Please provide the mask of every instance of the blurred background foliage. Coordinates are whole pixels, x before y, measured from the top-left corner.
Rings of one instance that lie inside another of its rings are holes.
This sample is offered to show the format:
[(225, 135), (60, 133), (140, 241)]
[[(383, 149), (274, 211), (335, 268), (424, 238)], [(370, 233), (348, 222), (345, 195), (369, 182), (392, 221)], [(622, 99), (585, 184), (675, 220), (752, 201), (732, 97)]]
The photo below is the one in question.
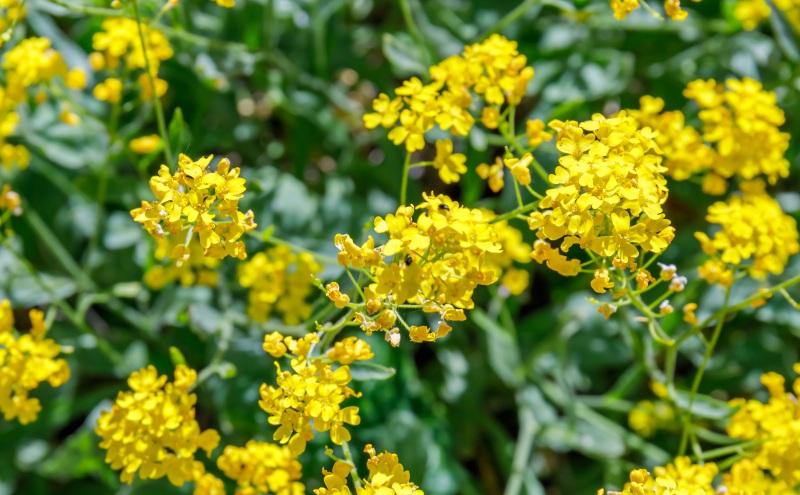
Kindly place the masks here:
[[(517, 118), (576, 119), (637, 107), (640, 95), (664, 97), (667, 109), (681, 109), (696, 120), (696, 111), (681, 94), (687, 82), (699, 78), (753, 77), (778, 94), (788, 133), (800, 126), (800, 70), (796, 37), (779, 16), (755, 31), (744, 31), (733, 17), (731, 0), (690, 3), (690, 19), (682, 23), (659, 21), (640, 9), (623, 22), (615, 21), (606, 1), (525, 0), (241, 0), (228, 11), (209, 2), (185, 0), (159, 21), (177, 53), (160, 71), (171, 87), (163, 99), (173, 148), (194, 157), (209, 154), (228, 156), (249, 181), (243, 206), (254, 210), (261, 230), (274, 227), (274, 235), (329, 257), (335, 254), (334, 233), (360, 233), (373, 216), (395, 210), (404, 156), (380, 131), (366, 132), (360, 118), (376, 96), (495, 30), (516, 41), (536, 73)], [(115, 364), (98, 351), (96, 339), (62, 316), (54, 322), (50, 336), (75, 350), (68, 358), (74, 375), (65, 387), (36, 391), (44, 405), (39, 421), (27, 426), (0, 421), (0, 493), (36, 494), (185, 493), (163, 481), (121, 485), (105, 462), (92, 428), (99, 412), (124, 387), (126, 374), (150, 362), (170, 373), (169, 346), (180, 348), (190, 365), (200, 370), (216, 356), (217, 373), (198, 388), (200, 424), (220, 429), (224, 442), (242, 444), (250, 438), (271, 439), (272, 431), (257, 403), (259, 385), (273, 374), (272, 359), (260, 349), (267, 331), (302, 332), (303, 326), (286, 328), (278, 319), (261, 325), (246, 318), (247, 295), (236, 280), (236, 260), (225, 260), (217, 288), (168, 286), (151, 292), (141, 282), (144, 271), (155, 263), (153, 242), (127, 212), (151, 194), (146, 183), (162, 161), (158, 154), (141, 157), (111, 145), (105, 126), (107, 107), (87, 95), (81, 103), (91, 117), (75, 128), (59, 123), (57, 103), (44, 103), (22, 117), (20, 136), (34, 154), (29, 170), (5, 176), (24, 199), (25, 215), (13, 221), (13, 243), (33, 265), (51, 291), (45, 291), (7, 249), (0, 250), (0, 295), (21, 309), (63, 299), (122, 356)], [(662, 355), (646, 335), (646, 327), (622, 312), (606, 322), (590, 303), (587, 277), (565, 278), (533, 263), (531, 289), (509, 300), (492, 288), (477, 295), (477, 309), (442, 342), (389, 348), (380, 334), (369, 338), (379, 364), (398, 371), (393, 377), (367, 369), (354, 371), (363, 421), (353, 432), (356, 447), (368, 443), (396, 452), (427, 494), (502, 494), (510, 477), (522, 494), (594, 493), (599, 486), (620, 487), (631, 468), (668, 461), (677, 449), (679, 422), (664, 421), (651, 437), (643, 438), (628, 425), (628, 414), (640, 400), (657, 401), (638, 355)], [(799, 313), (777, 298), (761, 309), (744, 311), (728, 323), (703, 382), (695, 410), (713, 436), (729, 415), (726, 398), (756, 394), (761, 371), (788, 372), (798, 359)], [(678, 228), (678, 237), (661, 261), (674, 262), (692, 283), (673, 305), (695, 300), (708, 312), (721, 304), (721, 291), (698, 281), (694, 270), (702, 256), (691, 232), (705, 229), (704, 212), (713, 199), (700, 193), (698, 183), (672, 183), (666, 214)], [(88, 68), (87, 53), (104, 17), (80, 11), (90, 5), (69, 0), (70, 9), (45, 0), (29, 0), (27, 17), (14, 36), (48, 36), (70, 66)], [(431, 190), (503, 212), (515, 207), (512, 188), (493, 195), (473, 170), (501, 151), (496, 138), (476, 128), (462, 146), (471, 168), (460, 184), (444, 186), (432, 169), (413, 169), (409, 198)], [(126, 102), (119, 134), (126, 138), (157, 132), (149, 104)], [(799, 140), (794, 138), (788, 153), (794, 175), (774, 190), (786, 211), (796, 216), (800, 205), (797, 170)], [(320, 485), (327, 436), (318, 436), (302, 458), (308, 491)], [(687, 389), (704, 350), (696, 338), (682, 349), (678, 364), (678, 388)], [(558, 158), (553, 144), (541, 146), (537, 158), (550, 171)], [(145, 0), (140, 3), (146, 18), (157, 14), (163, 3)], [(98, 176), (109, 172), (108, 190), (98, 205)], [(328, 266), (320, 278), (331, 281), (342, 275), (337, 266)], [(267, 245), (254, 237), (247, 242), (251, 256)], [(750, 295), (759, 285), (742, 281), (735, 290)], [(664, 322), (667, 331), (679, 322), (678, 314)], [(797, 258), (786, 274), (800, 270)], [(327, 304), (320, 293), (315, 310)], [(17, 311), (23, 329), (26, 312)]]

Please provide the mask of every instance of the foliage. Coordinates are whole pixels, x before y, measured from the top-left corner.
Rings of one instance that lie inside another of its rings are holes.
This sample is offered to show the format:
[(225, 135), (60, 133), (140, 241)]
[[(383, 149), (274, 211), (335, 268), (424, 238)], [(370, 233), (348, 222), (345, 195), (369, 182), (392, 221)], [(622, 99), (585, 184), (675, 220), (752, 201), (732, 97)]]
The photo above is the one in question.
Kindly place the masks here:
[(785, 390), (798, 366), (800, 257), (797, 230), (799, 141), (791, 133), (800, 123), (800, 4), (795, 0), (672, 1), (616, 0), (392, 0), (224, 0), (189, 2), (150, 0), (1, 0), (0, 7), (0, 401), (0, 494), (97, 493), (456, 494), (626, 493), (793, 493), (800, 482), (798, 384)]

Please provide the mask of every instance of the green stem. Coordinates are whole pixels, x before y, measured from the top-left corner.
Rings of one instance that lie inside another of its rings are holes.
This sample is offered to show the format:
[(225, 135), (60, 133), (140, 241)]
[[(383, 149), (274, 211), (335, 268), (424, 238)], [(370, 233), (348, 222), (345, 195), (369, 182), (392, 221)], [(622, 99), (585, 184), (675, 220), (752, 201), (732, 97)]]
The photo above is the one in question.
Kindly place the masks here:
[(342, 447), (345, 458), (353, 467), (350, 473), (354, 484), (357, 489), (361, 489), (362, 487), (361, 480), (358, 474), (358, 471), (356, 466), (351, 452), (347, 441), (342, 441)]
[(325, 256), (282, 239), (271, 236), (264, 238), (262, 233), (252, 231), (247, 234), (260, 239), (267, 244), (286, 247), (295, 252), (308, 254), (314, 257), (318, 261), (324, 264), (331, 265), (339, 265), (338, 260)]
[(481, 35), (477, 40), (479, 42), (486, 39), (493, 34), (501, 31), (516, 21), (526, 13), (532, 7), (540, 3), (541, 0), (525, 0), (517, 6), (517, 7), (502, 18), (492, 27)]
[(173, 157), (165, 120), (162, 104), (156, 88), (155, 80), (148, 54), (147, 46), (141, 21), (137, 0), (132, 0), (132, 5), (137, 26), (145, 63), (145, 68), (151, 88), (151, 98), (156, 114), (157, 124), (163, 143), (163, 151), (167, 166), (173, 167)]
[[(691, 428), (692, 414), (692, 410), (695, 399), (706, 368), (716, 345), (721, 334), (725, 319), (719, 318), (715, 327), (714, 332), (705, 352), (703, 360), (694, 378), (690, 394), (687, 410), (684, 416), (684, 425), (679, 452), (679, 456), (685, 454), (686, 445)], [(724, 309), (727, 305), (730, 297), (731, 287), (726, 288), (723, 304)]]
[[(537, 426), (536, 418), (530, 409), (524, 405), (520, 403), (519, 412), (519, 418), (520, 426), (511, 467), (511, 473), (503, 495), (517, 495), (521, 492), (525, 476), (528, 471), (528, 465), (532, 450)], [(521, 393), (517, 397), (522, 398)]]
[(361, 288), (359, 283), (356, 281), (351, 272), (349, 268), (350, 267), (345, 267), (345, 270), (347, 274), (354, 286), (358, 293), (361, 297), (364, 302), (367, 302), (367, 299)]
[(744, 449), (757, 446), (764, 443), (767, 439), (759, 439), (739, 443), (732, 445), (722, 447), (704, 452), (702, 457), (705, 459), (712, 459), (732, 454), (737, 454), (742, 453)]
[(430, 65), (430, 59), (427, 46), (426, 45), (425, 40), (414, 19), (409, 2), (409, 0), (399, 0), (400, 5), (403, 17), (409, 31), (416, 44), (417, 44), (425, 66)]
[(406, 204), (407, 191), (408, 183), (408, 178), (410, 163), (411, 153), (406, 152), (403, 169), (402, 182), (401, 180), (400, 202), (401, 206)]
[(519, 207), (523, 207), (524, 205), (521, 194), (519, 184), (515, 176), (513, 180), (515, 189), (515, 193)]
[(496, 223), (509, 220), (515, 218), (519, 215), (534, 210), (538, 207), (539, 202), (538, 200), (533, 202), (526, 205), (521, 206), (515, 209), (491, 219), (488, 223)]
[(312, 5), (312, 17), (313, 21), (312, 30), (314, 49), (314, 57), (316, 76), (323, 78), (327, 73), (327, 61), (325, 39), (325, 20), (320, 11), (320, 0), (313, 0)]

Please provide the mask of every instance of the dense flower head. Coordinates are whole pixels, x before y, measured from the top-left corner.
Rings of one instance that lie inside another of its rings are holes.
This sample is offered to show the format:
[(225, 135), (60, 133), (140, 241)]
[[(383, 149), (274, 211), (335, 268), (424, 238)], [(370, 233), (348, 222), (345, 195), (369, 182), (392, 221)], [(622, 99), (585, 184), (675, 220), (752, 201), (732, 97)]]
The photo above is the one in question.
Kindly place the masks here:
[[(92, 48), (102, 56), (104, 66), (112, 70), (118, 70), (122, 61), (128, 70), (145, 69), (149, 63), (152, 76), (156, 79), (160, 63), (171, 58), (174, 53), (167, 39), (159, 29), (145, 24), (141, 24), (142, 33), (145, 40), (145, 51), (143, 48), (137, 22), (131, 19), (123, 17), (105, 19), (102, 24), (102, 31), (95, 33), (92, 39)], [(165, 87), (166, 82), (160, 81)]]
[[(139, 223), (156, 239), (167, 235), (185, 240), (189, 232), (198, 234), (204, 256), (220, 259), (229, 256), (246, 259), (245, 244), (239, 240), (244, 233), (255, 229), (252, 210), (243, 214), (238, 208), (238, 202), (245, 193), (245, 179), (239, 177), (239, 167), (231, 169), (229, 159), (221, 158), (213, 171), (211, 165), (212, 156), (204, 157), (194, 161), (182, 153), (178, 160), (178, 169), (172, 174), (168, 166), (162, 165), (157, 175), (150, 179), (150, 188), (158, 200), (152, 202), (142, 201), (142, 206), (131, 211), (132, 218)], [(178, 244), (169, 255), (174, 259), (183, 259), (189, 250), (187, 246)]]
[[(153, 290), (159, 290), (167, 285), (177, 281), (183, 286), (191, 286), (196, 285), (212, 287), (216, 286), (219, 278), (216, 270), (220, 263), (218, 259), (204, 256), (204, 252), (197, 235), (193, 234), (186, 250), (182, 249), (185, 241), (176, 237), (164, 237), (155, 239), (156, 245), (154, 256), (157, 260), (161, 260), (164, 264), (155, 265), (144, 274), (144, 283)], [(169, 255), (178, 247), (183, 253), (180, 258), (173, 258)]]
[(17, 420), (23, 425), (35, 421), (41, 408), (40, 401), (28, 395), (46, 380), (52, 387), (59, 387), (70, 378), (70, 368), (65, 360), (58, 357), (62, 349), (54, 340), (45, 338), (46, 331), (43, 312), (34, 309), (29, 312), (32, 328), (28, 333), (22, 334), (15, 333), (13, 312), (9, 300), (3, 300), (0, 304), (0, 409), (6, 421)]
[(777, 105), (777, 98), (774, 92), (764, 90), (760, 82), (747, 78), (741, 80), (729, 79), (723, 85), (711, 79), (706, 81), (698, 80), (691, 82), (683, 92), (686, 97), (695, 100), (700, 108), (699, 116), (703, 123), (703, 139), (714, 146), (714, 158), (710, 167), (711, 173), (725, 179), (735, 178), (749, 180), (762, 175), (773, 185), (779, 177), (788, 177), (790, 163), (784, 158), (789, 142), (789, 134), (778, 131), (785, 122), (784, 112)]
[(217, 460), (217, 465), (227, 478), (237, 481), (237, 489), (235, 495), (273, 494), (278, 495), (301, 495), (306, 492), (304, 485), (300, 482), (302, 465), (297, 461), (296, 456), (288, 447), (265, 442), (250, 440), (244, 447), (226, 446), (222, 454)]
[[(362, 486), (356, 489), (356, 495), (424, 495), (424, 493), (417, 485), (410, 481), (410, 474), (401, 464), (397, 455), (386, 451), (379, 455), (370, 443), (363, 449), (370, 457), (367, 462), (368, 477), (362, 480)], [(352, 464), (337, 461), (331, 472), (323, 469), (325, 487), (314, 490), (315, 495), (348, 495), (352, 493), (347, 485), (347, 476), (353, 468)]]
[(677, 180), (688, 180), (693, 174), (712, 168), (716, 155), (714, 150), (706, 145), (700, 133), (692, 127), (686, 125), (684, 114), (680, 111), (664, 111), (664, 100), (649, 96), (643, 96), (640, 100), (640, 109), (627, 112), (632, 116), (636, 118), (642, 127), (649, 127), (657, 132), (654, 139), (663, 152), (663, 160), (668, 174)]
[[(558, 149), (564, 154), (549, 181), (556, 186), (548, 190), (539, 207), (550, 209), (531, 213), (528, 223), (540, 239), (553, 241), (563, 239), (561, 249), (566, 252), (571, 246), (576, 244), (601, 256), (613, 258), (614, 266), (628, 266), (642, 252), (661, 253), (674, 238), (674, 229), (664, 215), (662, 208), (668, 193), (659, 148), (649, 127), (640, 128), (636, 119), (622, 112), (612, 119), (598, 114), (589, 121), (581, 123), (554, 121), (549, 125), (558, 131), (556, 142)], [(556, 258), (549, 249), (539, 242), (532, 255), (539, 263)], [(567, 269), (569, 261), (559, 259), (560, 271), (576, 271)]]
[[(790, 256), (800, 251), (797, 226), (795, 219), (784, 213), (777, 201), (767, 194), (762, 187), (755, 185), (743, 194), (734, 194), (726, 201), (719, 201), (709, 207), (707, 221), (720, 227), (711, 238), (703, 232), (698, 232), (694, 235), (700, 242), (703, 251), (729, 266), (746, 268), (751, 276), (762, 279), (769, 273), (778, 275), (783, 272)], [(725, 267), (719, 267), (718, 271), (724, 274)], [(711, 265), (704, 270), (710, 271)]]
[(356, 425), (360, 423), (357, 406), (342, 407), (342, 403), (349, 397), (360, 397), (348, 385), (352, 379), (349, 367), (345, 365), (334, 369), (320, 358), (297, 357), (291, 360), (291, 371), (282, 370), (279, 363), (275, 363), (277, 370), (277, 386), (261, 384), (259, 406), (269, 415), (268, 422), (278, 428), (274, 434), (273, 439), (289, 446), (292, 452), (297, 455), (305, 451), (307, 441), (314, 437), (314, 430), (321, 432), (329, 431), (332, 442), (338, 445), (351, 439), (350, 432), (346, 429), (345, 424)]
[[(371, 236), (361, 248), (347, 236), (336, 235), (336, 244), (340, 251), (339, 263), (368, 270), (373, 282), (364, 289), (368, 315), (357, 313), (356, 320), (365, 331), (390, 330), (395, 326), (397, 305), (408, 304), (423, 305), (426, 312), (439, 313), (443, 320), (464, 320), (463, 309), (473, 308), (472, 294), (478, 285), (488, 285), (497, 281), (503, 268), (510, 268), (511, 260), (525, 261), (520, 249), (521, 233), (503, 223), (497, 229), (490, 221), (495, 215), (463, 206), (444, 195), (423, 194), (424, 201), (416, 206), (400, 206), (395, 213), (373, 219), (375, 232), (390, 237), (385, 244), (376, 247)], [(328, 287), (328, 296), (343, 308), (350, 301), (344, 299), (337, 285)], [(490, 257), (503, 252), (504, 242), (513, 252), (509, 261)], [(430, 334), (443, 337), (445, 332)]]
[[(401, 87), (395, 90), (395, 99), (383, 93), (372, 103), (374, 112), (364, 115), (365, 126), (370, 129), (380, 126), (391, 130), (388, 137), (397, 145), (404, 144), (408, 153), (425, 148), (424, 134), (435, 126), (456, 136), (467, 136), (476, 119), (470, 112), (473, 102), (473, 95), (477, 95), (488, 107), (498, 107), (505, 104), (516, 105), (520, 102), (534, 73), (533, 69), (527, 65), (527, 57), (518, 53), (517, 44), (495, 33), (485, 41), (466, 47), (461, 55), (454, 55), (430, 68), (432, 83), (424, 84), (416, 77), (406, 80)], [(437, 168), (445, 182), (456, 182), (466, 170), (463, 164), (462, 155), (452, 154), (445, 152), (446, 140), (437, 145), (437, 157), (448, 155), (449, 161), (439, 158)], [(498, 111), (490, 112), (496, 116)]]
[[(621, 492), (616, 492), (623, 495), (715, 495), (715, 491), (712, 486), (712, 482), (718, 471), (717, 466), (713, 463), (702, 465), (693, 464), (688, 457), (680, 457), (675, 459), (674, 464), (669, 464), (665, 467), (655, 467), (653, 476), (646, 469), (636, 469), (630, 472), (629, 481)], [(604, 490), (600, 489), (598, 495), (605, 494)]]
[[(726, 431), (731, 437), (746, 440), (762, 440), (760, 444), (755, 447), (757, 452), (753, 460), (759, 468), (770, 473), (775, 479), (793, 487), (800, 483), (800, 408), (796, 399), (800, 392), (800, 378), (794, 380), (791, 392), (786, 391), (784, 377), (774, 372), (762, 374), (761, 382), (769, 392), (769, 398), (766, 404), (757, 400), (733, 399), (729, 405), (739, 408), (731, 419)], [(800, 364), (795, 364), (794, 369), (795, 373), (800, 373)]]
[(102, 439), (100, 447), (106, 450), (106, 461), (114, 470), (120, 470), (120, 480), (125, 483), (131, 483), (136, 473), (143, 479), (158, 479), (166, 476), (173, 485), (179, 486), (202, 476), (205, 472), (202, 462), (194, 458), (198, 450), (203, 450), (209, 457), (220, 441), (220, 435), (213, 429), (202, 430), (195, 417), (196, 395), (188, 392), (197, 380), (197, 372), (179, 364), (174, 371), (174, 382), (168, 382), (167, 375), (159, 375), (155, 367), (151, 365), (131, 374), (128, 380), (129, 391), (120, 391), (110, 411), (103, 411), (97, 422), (95, 431)]
[(280, 313), (285, 324), (294, 325), (302, 322), (310, 316), (312, 307), (308, 300), (315, 288), (315, 275), (321, 272), (323, 268), (309, 253), (294, 253), (286, 246), (278, 246), (253, 255), (252, 259), (238, 266), (238, 277), (240, 285), (249, 290), (248, 314), (256, 321), (267, 322), (274, 309)]
[[(515, 267), (514, 263), (526, 264), (530, 262), (530, 245), (524, 240), (522, 232), (504, 220), (490, 224), (497, 235), (497, 241), (501, 247), (502, 252), (487, 252), (485, 263), (487, 267), (497, 273), (500, 278), (500, 284), (504, 287), (513, 295), (519, 295), (528, 287), (529, 275), (527, 271)], [(489, 222), (495, 219), (496, 214), (488, 209), (481, 209), (484, 220)]]
[(32, 37), (23, 40), (4, 54), (2, 64), (4, 74), (5, 86), (0, 86), (0, 163), (7, 170), (15, 166), (21, 169), (26, 168), (30, 161), (30, 153), (24, 145), (14, 145), (7, 142), (7, 138), (14, 133), (21, 118), (15, 109), (19, 105), (27, 100), (29, 88), (47, 83), (57, 76), (65, 76), (67, 69), (60, 53), (53, 49), (48, 38)]
[(327, 352), (327, 357), (332, 360), (336, 361), (343, 365), (348, 365), (356, 361), (373, 359), (374, 354), (367, 342), (354, 336), (350, 336), (336, 342)]
[[(630, 13), (639, 8), (640, 4), (639, 0), (610, 0), (610, 4), (616, 19), (620, 20), (624, 20)], [(664, 8), (665, 12), (672, 20), (679, 21), (685, 20), (688, 16), (688, 12), (682, 9), (680, 0), (664, 0)], [(692, 0), (698, 2), (702, 0)]]

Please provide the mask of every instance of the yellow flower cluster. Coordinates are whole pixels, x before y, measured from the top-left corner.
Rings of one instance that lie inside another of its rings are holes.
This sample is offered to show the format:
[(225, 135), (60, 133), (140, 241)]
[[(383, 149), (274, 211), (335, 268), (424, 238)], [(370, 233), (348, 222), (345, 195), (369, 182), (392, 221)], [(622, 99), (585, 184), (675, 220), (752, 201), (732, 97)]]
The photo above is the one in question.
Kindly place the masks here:
[(628, 418), (628, 424), (637, 434), (643, 437), (649, 437), (653, 435), (657, 429), (663, 428), (673, 422), (675, 418), (675, 411), (667, 402), (661, 401), (640, 401), (630, 412)]
[(789, 142), (789, 134), (780, 132), (778, 128), (785, 123), (784, 113), (776, 104), (777, 98), (774, 92), (764, 90), (760, 82), (747, 78), (741, 80), (729, 79), (724, 85), (712, 80), (697, 80), (689, 83), (683, 95), (696, 101), (701, 110), (699, 116), (703, 123), (703, 139), (714, 145), (714, 159), (710, 166), (712, 175), (704, 186), (705, 192), (723, 194), (726, 188), (722, 179), (735, 178), (749, 180), (763, 174), (772, 185), (781, 177), (788, 177), (790, 163), (784, 158)]
[[(763, 440), (756, 448), (757, 453), (753, 460), (760, 469), (770, 472), (775, 479), (793, 487), (800, 483), (800, 409), (796, 398), (800, 391), (800, 378), (795, 379), (791, 393), (785, 390), (785, 378), (776, 373), (770, 372), (762, 375), (761, 382), (768, 390), (770, 397), (766, 404), (756, 400), (735, 399), (730, 401), (730, 405), (738, 408), (726, 430), (731, 437), (747, 440)], [(795, 373), (800, 373), (800, 364), (795, 364), (794, 369)]]
[[(398, 455), (385, 451), (378, 455), (372, 445), (368, 444), (364, 450), (370, 457), (367, 463), (369, 474), (368, 479), (362, 480), (362, 487), (356, 489), (356, 495), (424, 495), (424, 493), (417, 485), (410, 481), (410, 474), (399, 461)], [(353, 468), (351, 464), (339, 461), (334, 464), (332, 473), (323, 469), (325, 487), (314, 490), (315, 495), (348, 495), (352, 493), (347, 485), (347, 476)]]
[[(156, 94), (161, 97), (166, 91), (168, 86), (167, 82), (157, 77), (159, 67), (162, 62), (171, 58), (174, 54), (169, 42), (159, 29), (144, 24), (140, 25), (145, 41), (145, 50), (142, 44), (137, 22), (128, 18), (118, 17), (106, 19), (102, 25), (102, 31), (95, 34), (92, 40), (92, 48), (96, 51), (89, 55), (94, 70), (100, 71), (106, 68), (119, 74), (122, 69), (122, 62), (127, 70), (146, 70), (148, 64), (154, 82)], [(98, 84), (93, 93), (97, 99), (114, 103), (120, 101), (123, 87), (120, 79), (113, 77)], [(145, 71), (138, 76), (138, 86), (142, 91), (142, 99), (151, 99), (154, 87)]]
[[(455, 55), (430, 68), (432, 83), (425, 85), (416, 77), (404, 82), (402, 87), (395, 90), (395, 99), (383, 93), (372, 103), (374, 112), (364, 115), (365, 126), (370, 129), (380, 126), (391, 130), (388, 137), (397, 145), (405, 144), (408, 153), (425, 148), (424, 134), (436, 125), (456, 136), (466, 136), (476, 120), (469, 110), (473, 103), (473, 94), (478, 95), (489, 106), (498, 107), (504, 104), (517, 105), (525, 94), (527, 86), (534, 75), (533, 69), (527, 66), (527, 59), (517, 51), (517, 43), (495, 34), (483, 42), (466, 47), (461, 55)], [(439, 167), (443, 180), (454, 183), (466, 169), (456, 163), (445, 169)], [(437, 156), (441, 154), (437, 144)]]
[[(187, 155), (180, 154), (178, 161), (178, 168), (174, 176), (167, 165), (162, 165), (157, 175), (151, 178), (150, 187), (158, 201), (150, 202), (142, 201), (141, 207), (131, 211), (132, 218), (139, 223), (155, 238), (160, 238), (167, 234), (184, 240), (195, 232), (206, 256), (221, 259), (227, 256), (233, 256), (242, 259), (246, 258), (245, 245), (239, 239), (244, 233), (255, 229), (252, 210), (242, 214), (238, 209), (238, 202), (245, 193), (245, 179), (239, 177), (239, 167), (230, 169), (230, 162), (225, 157), (217, 163), (216, 170), (212, 171), (210, 166), (213, 156), (205, 157), (193, 162)], [(168, 256), (174, 259), (184, 259), (191, 250), (184, 244), (177, 244)], [(229, 217), (228, 221), (214, 220), (218, 217)]]
[(15, 132), (20, 119), (19, 115), (16, 111), (16, 107), (28, 99), (28, 88), (48, 82), (57, 76), (64, 76), (68, 70), (60, 54), (52, 48), (50, 40), (38, 37), (32, 37), (22, 41), (4, 55), (2, 65), (6, 86), (0, 86), (0, 161), (3, 167), (8, 170), (15, 166), (21, 169), (26, 168), (30, 161), (30, 152), (22, 145), (12, 145), (7, 142), (7, 138)]
[[(394, 345), (400, 337), (393, 328), (397, 318), (396, 307), (405, 303), (422, 305), (424, 311), (442, 315), (441, 332), (432, 333), (424, 326), (416, 327), (411, 340), (418, 342), (434, 340), (445, 335), (451, 329), (443, 321), (464, 319), (463, 309), (473, 308), (472, 294), (478, 285), (488, 285), (497, 281), (503, 268), (510, 268), (512, 258), (522, 261), (520, 254), (521, 233), (505, 224), (498, 227), (488, 221), (495, 215), (462, 206), (445, 195), (425, 194), (423, 202), (417, 206), (400, 206), (394, 214), (374, 218), (374, 228), (377, 233), (385, 234), (390, 238), (384, 245), (376, 247), (372, 236), (360, 247), (347, 235), (336, 235), (335, 243), (340, 252), (338, 259), (342, 265), (369, 270), (373, 283), (365, 288), (366, 306), (369, 316), (358, 313), (355, 318), (368, 333), (379, 330), (391, 331), (397, 337), (387, 336)], [(328, 288), (328, 296), (343, 308), (350, 299), (331, 284)], [(507, 281), (516, 292), (528, 280), (514, 280), (510, 277)], [(511, 258), (500, 259), (504, 244), (513, 251)]]
[[(167, 260), (167, 265), (155, 265), (145, 273), (144, 281), (147, 286), (154, 290), (160, 290), (165, 286), (176, 281), (183, 286), (198, 285), (212, 287), (216, 286), (219, 278), (216, 269), (221, 261), (217, 259), (204, 256), (204, 250), (200, 244), (197, 236), (193, 234), (186, 249), (183, 249), (184, 242), (181, 238), (169, 237), (156, 238), (156, 249), (154, 255), (157, 260)], [(179, 259), (174, 259), (169, 256), (177, 248), (184, 253)]]
[(29, 333), (15, 336), (13, 312), (9, 300), (3, 300), (0, 304), (0, 410), (7, 421), (16, 419), (24, 425), (36, 420), (41, 405), (38, 399), (29, 397), (30, 392), (46, 381), (53, 387), (59, 387), (70, 378), (70, 369), (65, 359), (57, 359), (62, 349), (54, 340), (45, 338), (46, 330), (44, 322), (44, 315), (41, 311), (34, 309), (29, 312), (32, 327)]
[(668, 174), (677, 180), (687, 180), (695, 173), (712, 168), (715, 160), (715, 151), (706, 145), (700, 133), (692, 127), (685, 124), (685, 115), (680, 111), (670, 111), (664, 112), (664, 101), (660, 98), (645, 96), (640, 99), (640, 109), (627, 112), (639, 121), (641, 127), (649, 127), (657, 132), (654, 139), (663, 152), (663, 158)]
[[(500, 285), (511, 295), (519, 295), (529, 286), (529, 274), (527, 270), (519, 269), (514, 266), (514, 262), (521, 263), (530, 263), (530, 245), (524, 241), (522, 232), (511, 225), (506, 221), (501, 221), (490, 224), (497, 235), (497, 241), (501, 247), (501, 253), (487, 252), (485, 262), (485, 267), (500, 275)], [(488, 222), (493, 220), (496, 216), (493, 211), (486, 209), (480, 209), (484, 221)]]
[[(727, 202), (719, 201), (710, 206), (707, 217), (708, 222), (720, 226), (711, 238), (703, 232), (694, 233), (705, 253), (714, 256), (712, 264), (706, 267), (706, 280), (714, 284), (716, 273), (724, 274), (726, 267), (714, 262), (746, 268), (751, 276), (762, 279), (769, 273), (778, 275), (783, 272), (790, 256), (800, 251), (796, 220), (782, 211), (777, 201), (771, 197), (759, 185), (749, 184), (750, 188), (747, 193), (732, 195)], [(717, 271), (711, 270), (713, 266), (719, 267)], [(752, 261), (747, 266), (742, 265), (747, 261)]]
[[(639, 0), (611, 0), (610, 3), (614, 13), (614, 17), (620, 20), (624, 20), (630, 13), (639, 8), (640, 4)], [(664, 9), (666, 13), (672, 20), (679, 21), (683, 21), (688, 17), (688, 13), (681, 9), (680, 0), (664, 0)], [(699, 2), (702, 0), (692, 0), (695, 2)]]
[[(268, 423), (279, 427), (274, 434), (273, 439), (287, 445), (296, 456), (305, 451), (307, 441), (314, 437), (314, 430), (321, 432), (330, 431), (331, 440), (338, 445), (352, 438), (344, 424), (356, 425), (360, 423), (357, 406), (341, 407), (342, 402), (352, 396), (361, 397), (348, 386), (352, 379), (349, 367), (344, 365), (334, 370), (320, 358), (307, 358), (302, 355), (291, 360), (291, 371), (283, 371), (277, 361), (277, 387), (261, 384), (259, 405), (269, 416)], [(309, 353), (307, 348), (300, 354)]]
[(332, 360), (338, 362), (343, 365), (349, 365), (355, 361), (372, 359), (374, 355), (368, 343), (365, 341), (353, 336), (349, 336), (335, 343), (327, 352), (327, 357)]
[(288, 447), (282, 447), (268, 442), (249, 441), (244, 447), (226, 446), (222, 454), (217, 461), (217, 465), (225, 476), (237, 482), (237, 489), (234, 495), (254, 495), (271, 493), (277, 495), (301, 495), (305, 493), (305, 486), (300, 482), (302, 465), (297, 461), (296, 456)]
[(130, 391), (120, 392), (110, 411), (104, 411), (98, 419), (95, 431), (102, 439), (100, 447), (107, 450), (106, 461), (114, 470), (121, 470), (120, 477), (122, 482), (130, 484), (137, 472), (142, 479), (156, 479), (166, 477), (175, 487), (200, 478), (206, 473), (203, 463), (194, 457), (198, 450), (204, 450), (208, 457), (220, 442), (220, 435), (213, 429), (201, 430), (195, 416), (196, 395), (188, 392), (197, 380), (197, 372), (182, 365), (176, 366), (173, 382), (169, 383), (167, 375), (160, 375), (152, 365), (131, 374), (127, 381)]
[(662, 208), (668, 194), (659, 148), (649, 127), (640, 128), (636, 119), (622, 111), (617, 117), (607, 119), (601, 115), (594, 115), (591, 121), (581, 123), (554, 121), (549, 125), (558, 131), (556, 139), (557, 147), (564, 155), (549, 180), (558, 187), (548, 190), (539, 205), (550, 210), (532, 212), (528, 221), (530, 228), (535, 230), (541, 242), (537, 242), (531, 255), (539, 262), (547, 261), (549, 266), (564, 274), (575, 275), (579, 268), (576, 260), (567, 260), (543, 240), (562, 240), (561, 250), (566, 252), (574, 244), (604, 257), (612, 257), (614, 266), (635, 268), (634, 260), (641, 251), (659, 253), (665, 249), (674, 237), (674, 229), (664, 215)]
[[(756, 29), (761, 22), (768, 18), (771, 14), (771, 9), (766, 0), (738, 0), (734, 10), (734, 16), (742, 22), (744, 29), (751, 30)], [(798, 32), (800, 32), (800, 0), (772, 0), (771, 3), (781, 12), (792, 27)]]
[[(713, 481), (719, 470), (715, 462), (702, 465), (693, 464), (688, 457), (678, 457), (673, 463), (663, 467), (655, 467), (653, 477), (646, 469), (636, 469), (630, 473), (630, 482), (626, 484), (622, 492), (615, 492), (621, 495), (707, 495), (729, 494), (734, 495), (784, 495), (792, 492), (783, 481), (773, 479), (758, 467), (756, 463), (748, 459), (740, 460), (733, 464), (728, 472), (723, 473), (721, 484), (714, 489)], [(597, 495), (602, 495), (606, 492), (602, 488)]]
[(238, 277), (240, 285), (249, 290), (248, 315), (259, 322), (267, 322), (274, 308), (280, 312), (285, 324), (294, 325), (305, 321), (311, 314), (312, 306), (307, 300), (315, 288), (315, 275), (321, 272), (323, 268), (309, 253), (294, 254), (288, 247), (278, 246), (265, 251), (258, 253), (249, 261), (238, 266)]

